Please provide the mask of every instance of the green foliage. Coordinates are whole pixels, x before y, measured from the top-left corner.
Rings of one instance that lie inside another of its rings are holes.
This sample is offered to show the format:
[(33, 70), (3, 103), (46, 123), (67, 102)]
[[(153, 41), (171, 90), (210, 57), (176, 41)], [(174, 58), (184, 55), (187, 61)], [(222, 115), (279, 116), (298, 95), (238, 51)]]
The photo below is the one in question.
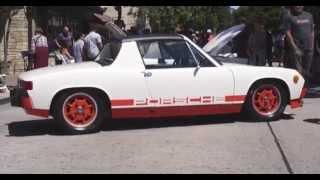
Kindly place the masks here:
[[(249, 23), (249, 24), (255, 20), (255, 18), (260, 17), (264, 20), (267, 29), (276, 30), (279, 28), (280, 22), (281, 6), (240, 6), (240, 7), (233, 15), (234, 18), (237, 22), (240, 18), (241, 17), (245, 17)], [(314, 21), (316, 25), (316, 27), (319, 27), (318, 23), (320, 19), (320, 7), (318, 6), (305, 6), (305, 11), (310, 12), (314, 17)]]
[(231, 25), (232, 21), (232, 16), (228, 6), (140, 6), (138, 12), (135, 16), (146, 16), (150, 19), (150, 23), (153, 31), (158, 32), (173, 32), (177, 24), (181, 24), (189, 28), (197, 29), (198, 30), (207, 28), (216, 29), (220, 29)]
[(248, 24), (252, 23), (257, 19), (262, 19), (267, 29), (275, 30), (279, 28), (280, 22), (280, 20), (281, 6), (241, 6), (238, 10), (237, 9), (233, 15), (233, 16), (236, 22), (238, 22), (240, 18), (245, 18), (248, 23)]
[[(217, 30), (217, 32), (230, 26), (234, 24), (239, 24), (241, 18), (245, 18), (250, 26), (256, 19), (262, 20), (266, 28), (272, 30), (278, 30), (280, 25), (281, 6), (240, 6), (232, 15), (228, 6), (139, 6), (139, 16), (147, 16), (150, 20), (151, 26), (154, 31), (161, 32), (173, 32), (177, 24), (182, 24), (188, 27), (199, 30), (203, 30), (207, 28), (211, 28)], [(313, 14), (315, 23), (317, 29), (320, 29), (318, 23), (320, 20), (320, 10), (319, 6), (305, 6), (305, 10)]]

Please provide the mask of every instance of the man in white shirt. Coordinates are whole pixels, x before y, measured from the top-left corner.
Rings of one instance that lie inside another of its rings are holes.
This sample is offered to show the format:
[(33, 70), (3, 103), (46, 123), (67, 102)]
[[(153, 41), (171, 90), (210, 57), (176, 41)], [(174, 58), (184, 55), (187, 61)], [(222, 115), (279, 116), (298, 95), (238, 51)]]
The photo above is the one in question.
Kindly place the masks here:
[(75, 36), (75, 40), (76, 40), (74, 44), (73, 45), (73, 52), (76, 64), (77, 63), (79, 63), (83, 61), (83, 55), (84, 39), (84, 34), (76, 33)]
[(91, 25), (91, 30), (87, 36), (86, 36), (84, 40), (85, 42), (85, 48), (88, 60), (94, 60), (99, 54), (103, 47), (101, 35), (97, 33), (95, 28), (92, 26)]

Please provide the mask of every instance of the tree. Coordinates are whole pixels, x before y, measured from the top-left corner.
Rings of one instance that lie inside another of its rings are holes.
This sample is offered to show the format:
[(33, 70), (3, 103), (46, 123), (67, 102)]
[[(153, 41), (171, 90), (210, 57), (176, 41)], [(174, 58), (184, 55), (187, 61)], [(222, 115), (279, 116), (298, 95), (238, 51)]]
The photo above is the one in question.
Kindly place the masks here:
[[(234, 12), (233, 17), (235, 21), (235, 23), (238, 23), (240, 17), (245, 17), (248, 21), (249, 22), (253, 22), (256, 17), (261, 17), (264, 19), (266, 27), (272, 30), (278, 30), (280, 25), (281, 6), (240, 6), (240, 8)], [(316, 29), (320, 29), (319, 26), (318, 22), (320, 21), (320, 6), (305, 6), (305, 11), (309, 12), (314, 16), (314, 20), (316, 27)]]
[(230, 10), (228, 6), (138, 6), (139, 10), (135, 15), (138, 17), (143, 17), (147, 16), (149, 18), (152, 29), (157, 32), (173, 32), (177, 24), (182, 24), (188, 28), (191, 28), (201, 30), (206, 28), (219, 29), (230, 26), (232, 22), (232, 18)]
[(281, 6), (240, 6), (240, 8), (234, 12), (233, 16), (235, 24), (239, 23), (239, 19), (243, 17), (247, 20), (248, 24), (250, 24), (256, 20), (258, 18), (263, 20), (267, 29), (276, 30), (278, 29), (280, 24), (280, 20)]

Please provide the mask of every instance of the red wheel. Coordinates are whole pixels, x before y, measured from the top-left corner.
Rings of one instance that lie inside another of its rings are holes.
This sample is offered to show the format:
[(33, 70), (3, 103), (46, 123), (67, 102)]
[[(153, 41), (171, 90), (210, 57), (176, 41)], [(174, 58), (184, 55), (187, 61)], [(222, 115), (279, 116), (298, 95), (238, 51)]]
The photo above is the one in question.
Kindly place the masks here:
[(282, 99), (281, 96), (280, 91), (276, 86), (272, 85), (265, 85), (261, 86), (254, 91), (252, 98), (253, 108), (255, 109), (257, 113), (261, 114), (263, 116), (269, 116), (275, 113), (279, 108), (281, 104)]
[(280, 83), (274, 82), (262, 82), (255, 85), (250, 89), (244, 108), (245, 111), (252, 119), (257, 120), (270, 120), (279, 118), (280, 116), (284, 111), (287, 104), (288, 98), (288, 94)]
[(96, 118), (97, 114), (97, 109), (98, 109), (96, 101), (89, 95), (85, 93), (76, 93), (71, 95), (64, 101), (63, 108), (63, 116), (67, 123), (74, 127), (78, 129), (81, 129), (86, 127), (93, 123)]
[(65, 92), (58, 97), (54, 109), (55, 109), (53, 114), (55, 119), (56, 119), (62, 130), (66, 131), (68, 133), (74, 134), (78, 134), (95, 132), (101, 129), (102, 123), (107, 117), (107, 108), (104, 100), (100, 98), (97, 94), (88, 90), (72, 90)]

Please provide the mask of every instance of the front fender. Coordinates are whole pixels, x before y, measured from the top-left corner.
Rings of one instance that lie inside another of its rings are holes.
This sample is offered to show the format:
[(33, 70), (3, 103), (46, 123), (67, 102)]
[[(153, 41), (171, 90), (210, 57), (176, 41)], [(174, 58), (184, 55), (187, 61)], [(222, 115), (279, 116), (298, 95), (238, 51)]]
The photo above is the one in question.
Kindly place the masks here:
[[(235, 94), (241, 94), (246, 95), (252, 86), (258, 81), (270, 79), (274, 80), (278, 80), (284, 82), (288, 88), (290, 100), (298, 99), (300, 97), (302, 89), (304, 85), (305, 81), (301, 75), (296, 71), (291, 69), (282, 68), (260, 67), (255, 67), (247, 66), (249, 67), (242, 66), (241, 67), (233, 68), (232, 69), (234, 73), (235, 83)], [(299, 77), (299, 81), (295, 84), (293, 80), (295, 75)]]

